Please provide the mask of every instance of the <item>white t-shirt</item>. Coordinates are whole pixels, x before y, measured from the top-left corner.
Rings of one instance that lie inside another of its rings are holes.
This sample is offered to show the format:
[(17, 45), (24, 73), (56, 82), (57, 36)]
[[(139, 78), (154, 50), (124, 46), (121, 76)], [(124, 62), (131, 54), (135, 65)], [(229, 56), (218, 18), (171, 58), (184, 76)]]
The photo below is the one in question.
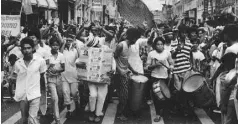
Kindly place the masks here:
[(86, 46), (85, 45), (82, 41), (81, 41), (77, 39), (76, 39), (75, 43), (77, 44), (77, 48), (80, 49)]
[[(159, 53), (155, 50), (151, 51), (148, 55), (147, 60), (147, 65), (151, 65), (155, 63), (154, 60), (155, 59), (156, 59), (160, 62), (161, 62), (168, 67), (169, 67), (169, 63), (168, 60), (170, 56), (171, 58), (171, 53), (169, 51), (165, 50), (161, 53)], [(151, 76), (157, 78), (161, 78), (165, 79), (168, 78), (168, 72), (167, 68), (166, 68), (163, 66), (158, 66), (160, 67), (156, 67), (155, 70), (154, 68), (151, 74)]]
[(193, 52), (193, 59), (196, 60), (203, 61), (205, 58), (204, 54), (202, 52), (198, 50), (197, 52)]
[(238, 43), (236, 43), (226, 49), (225, 54), (229, 53), (233, 53), (237, 54), (238, 52)]
[(144, 74), (143, 67), (143, 63), (139, 55), (140, 45), (144, 44), (148, 41), (145, 39), (140, 38), (140, 40), (139, 38), (135, 44), (130, 46), (129, 49), (129, 54), (128, 61), (131, 66), (135, 71), (139, 73)]
[(55, 59), (54, 55), (51, 54), (49, 57), (49, 64), (54, 64), (54, 69), (58, 69), (56, 70), (61, 69), (61, 64), (64, 64), (65, 63), (65, 59), (63, 54), (59, 52), (58, 53), (58, 54), (56, 58)]
[(42, 47), (39, 45), (38, 44), (39, 47), (34, 54), (35, 55), (38, 57), (42, 58), (46, 60), (50, 58), (49, 57), (51, 54), (49, 48), (47, 50), (47, 47)]
[(65, 58), (65, 71), (61, 74), (63, 79), (62, 78), (63, 82), (73, 83), (77, 83), (78, 82), (77, 77), (77, 73), (76, 66), (75, 62), (76, 60), (79, 56), (79, 54), (77, 50), (75, 50), (77, 49), (72, 47), (68, 50), (69, 49), (64, 49), (63, 54)]
[(13, 54), (17, 56), (17, 58), (23, 58), (23, 55), (21, 51), (21, 47), (15, 46), (9, 53), (9, 55)]

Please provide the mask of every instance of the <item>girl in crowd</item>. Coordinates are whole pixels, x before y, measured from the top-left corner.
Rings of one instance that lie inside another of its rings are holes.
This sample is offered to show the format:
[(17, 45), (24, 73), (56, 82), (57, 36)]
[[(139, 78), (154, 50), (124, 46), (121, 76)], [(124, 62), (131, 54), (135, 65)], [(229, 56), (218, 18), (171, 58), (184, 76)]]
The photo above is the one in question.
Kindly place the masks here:
[[(169, 77), (168, 72), (168, 69), (162, 65), (165, 65), (170, 68), (169, 70), (172, 70), (173, 68), (173, 61), (171, 55), (171, 54), (169, 51), (165, 50), (164, 49), (165, 40), (163, 38), (159, 37), (155, 39), (153, 45), (154, 50), (152, 51), (148, 54), (147, 63), (147, 68), (150, 70), (152, 70), (151, 75), (151, 77), (149, 83), (159, 84), (159, 82), (161, 82), (166, 83), (166, 79)], [(162, 101), (160, 101), (155, 93), (153, 93), (153, 100), (155, 104), (156, 113), (156, 117), (154, 120), (155, 122), (159, 122), (163, 114), (163, 110), (166, 106), (166, 102)]]

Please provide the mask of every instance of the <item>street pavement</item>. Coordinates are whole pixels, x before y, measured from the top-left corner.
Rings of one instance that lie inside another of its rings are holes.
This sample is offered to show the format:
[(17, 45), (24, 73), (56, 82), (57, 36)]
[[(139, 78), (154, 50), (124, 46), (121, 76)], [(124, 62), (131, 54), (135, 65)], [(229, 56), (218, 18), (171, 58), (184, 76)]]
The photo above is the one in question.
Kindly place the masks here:
[[(220, 119), (220, 114), (216, 113), (214, 113), (205, 109), (196, 108), (192, 109), (192, 113), (188, 116), (186, 116), (179, 114), (166, 110), (164, 112), (164, 116), (161, 120), (160, 122), (154, 122), (153, 120), (155, 117), (155, 109), (154, 104), (148, 105), (145, 102), (138, 113), (129, 115), (128, 120), (126, 121), (121, 121), (118, 117), (117, 110), (117, 106), (119, 102), (116, 98), (113, 102), (109, 103), (106, 102), (103, 111), (104, 111), (104, 115), (99, 123), (100, 124), (219, 124), (221, 120)], [(21, 123), (20, 118), (21, 118), (21, 114), (19, 108), (19, 103), (5, 101), (8, 99), (5, 99), (1, 106), (2, 106), (2, 112), (1, 123), (4, 124), (17, 124)], [(94, 124), (96, 123), (89, 122), (88, 119), (89, 113), (87, 112), (83, 109), (78, 109), (75, 116), (69, 119), (66, 118), (66, 114), (67, 112), (66, 108), (61, 108), (60, 115), (61, 124)], [(50, 104), (49, 104), (47, 112), (45, 116), (44, 116), (39, 113), (39, 117), (41, 125), (42, 124), (53, 124), (55, 123), (53, 119), (52, 109), (50, 108)], [(8, 106), (8, 108), (7, 108), (3, 106)]]

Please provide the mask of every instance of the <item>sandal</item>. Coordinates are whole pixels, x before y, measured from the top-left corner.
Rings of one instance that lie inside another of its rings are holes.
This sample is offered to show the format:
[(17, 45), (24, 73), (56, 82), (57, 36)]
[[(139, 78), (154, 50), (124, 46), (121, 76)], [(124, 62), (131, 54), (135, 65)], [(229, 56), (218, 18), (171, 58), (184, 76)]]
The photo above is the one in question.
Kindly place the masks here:
[(96, 116), (94, 120), (94, 122), (99, 123), (101, 120), (100, 116)]
[(155, 117), (154, 122), (159, 122), (161, 120), (161, 116), (156, 116), (156, 119)]
[(119, 119), (122, 121), (126, 121), (128, 119), (123, 115), (121, 115), (120, 117), (119, 115)]
[(94, 112), (90, 112), (89, 119), (90, 122), (93, 122), (95, 120), (95, 116)]

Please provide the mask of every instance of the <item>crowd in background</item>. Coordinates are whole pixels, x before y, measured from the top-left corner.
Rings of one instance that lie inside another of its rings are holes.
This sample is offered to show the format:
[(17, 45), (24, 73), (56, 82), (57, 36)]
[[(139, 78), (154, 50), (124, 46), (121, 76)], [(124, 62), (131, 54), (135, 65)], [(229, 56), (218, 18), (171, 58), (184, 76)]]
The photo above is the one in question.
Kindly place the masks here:
[[(117, 24), (112, 22), (108, 25), (102, 25), (98, 22), (85, 22), (80, 26), (72, 23), (64, 26), (60, 24), (58, 18), (53, 18), (51, 22), (44, 21), (39, 26), (33, 27), (22, 27), (21, 32), (17, 37), (9, 36), (11, 37), (1, 36), (1, 76), (2, 89), (7, 87), (12, 101), (16, 101), (20, 102), (23, 123), (39, 123), (37, 118), (39, 109), (41, 93), (43, 89), (47, 90), (51, 96), (53, 112), (56, 123), (60, 123), (59, 109), (63, 105), (67, 107), (67, 117), (69, 118), (76, 114), (71, 104), (75, 102), (76, 108), (86, 108), (90, 113), (89, 120), (95, 122), (100, 122), (103, 115), (103, 107), (105, 101), (111, 102), (114, 90), (119, 98), (119, 115), (121, 120), (127, 120), (128, 112), (128, 99), (130, 88), (131, 76), (136, 75), (144, 75), (149, 79), (146, 85), (144, 97), (148, 104), (155, 103), (156, 115), (155, 121), (160, 121), (163, 116), (163, 110), (166, 108), (175, 113), (179, 112), (186, 116), (190, 114), (188, 108), (194, 107), (192, 99), (183, 90), (182, 86), (186, 76), (192, 71), (201, 74), (208, 82), (209, 87), (215, 95), (216, 99), (214, 103), (208, 108), (221, 111), (222, 123), (237, 123), (237, 116), (235, 108), (235, 101), (238, 97), (236, 89), (237, 85), (238, 61), (238, 24), (229, 24), (222, 26), (212, 26), (206, 22), (198, 26), (188, 22), (183, 23), (184, 18), (180, 18), (176, 25), (172, 26), (164, 24), (160, 24), (153, 28), (142, 29), (131, 25), (125, 24), (123, 20)], [(111, 84), (100, 84), (84, 81), (78, 78), (77, 68), (85, 65), (77, 62), (80, 55), (80, 50), (86, 47), (95, 47), (113, 50), (113, 54), (112, 71), (108, 73), (111, 77)], [(155, 86), (157, 81), (166, 84), (170, 90), (172, 97), (166, 101), (160, 99)]]

